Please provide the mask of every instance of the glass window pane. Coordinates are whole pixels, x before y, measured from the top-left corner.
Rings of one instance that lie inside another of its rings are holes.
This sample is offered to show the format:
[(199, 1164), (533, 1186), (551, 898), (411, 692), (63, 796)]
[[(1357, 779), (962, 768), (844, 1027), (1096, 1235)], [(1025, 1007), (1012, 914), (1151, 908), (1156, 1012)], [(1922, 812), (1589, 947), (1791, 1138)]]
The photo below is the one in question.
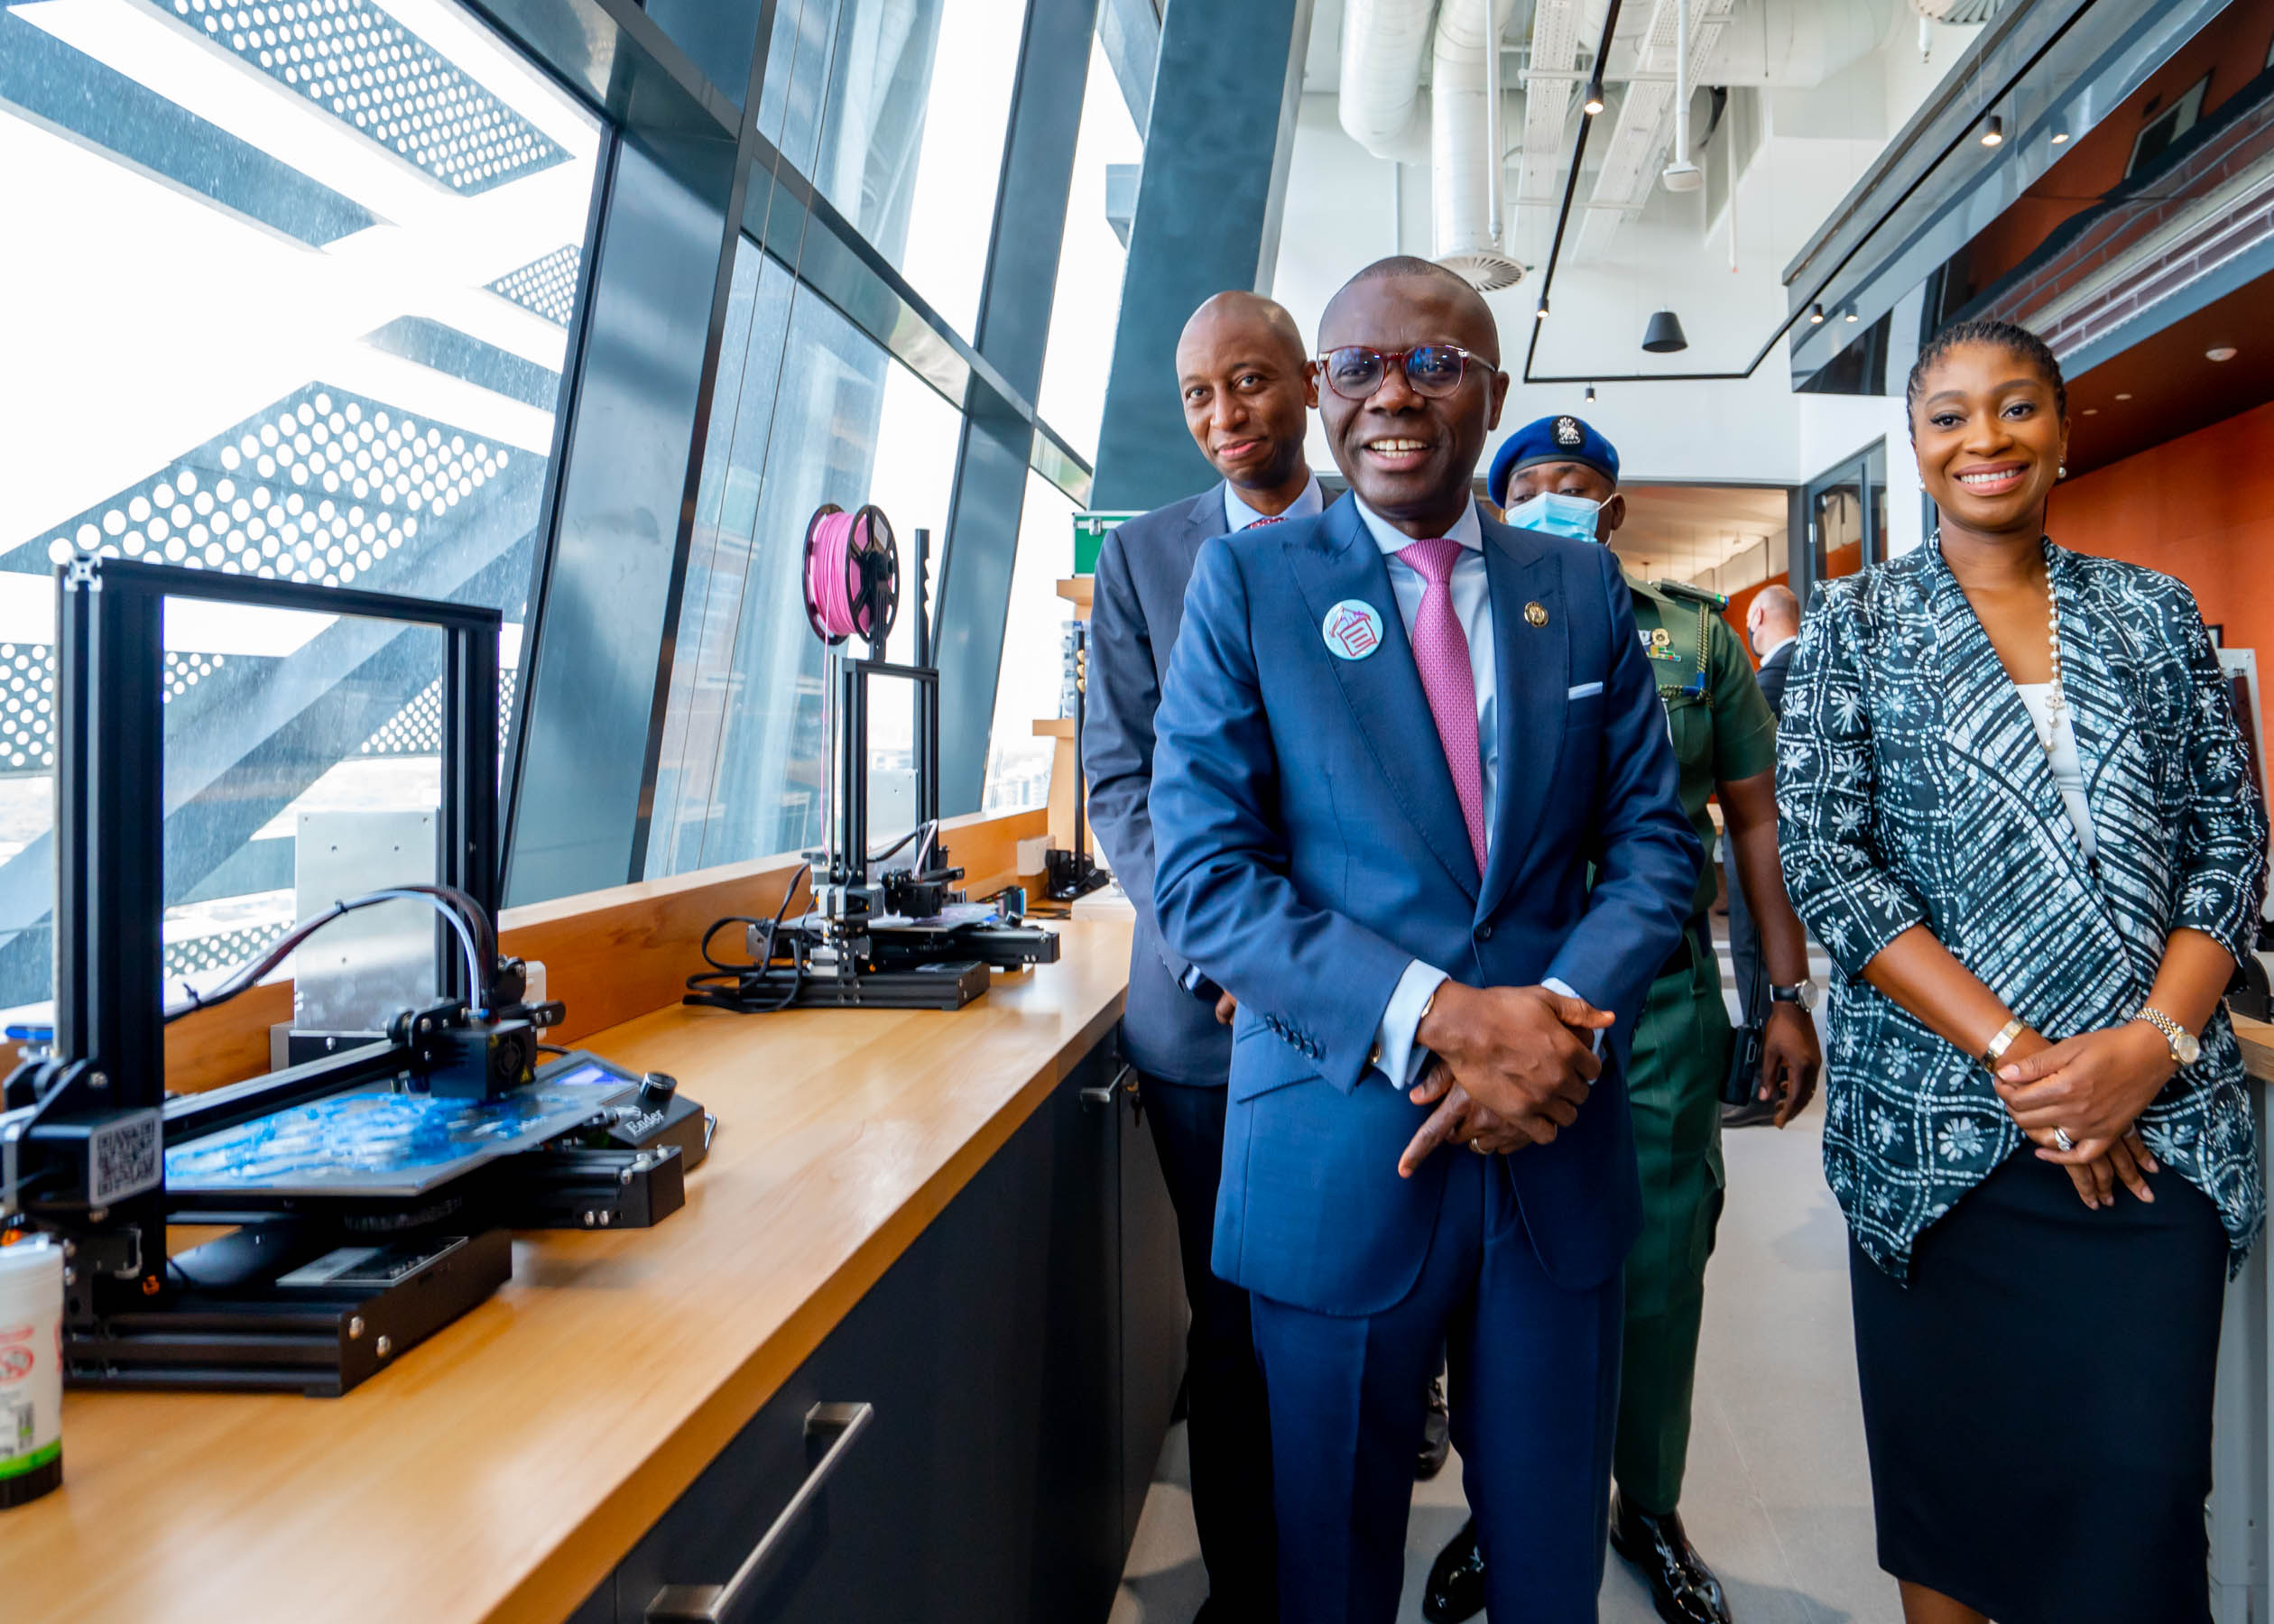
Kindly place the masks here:
[[(579, 106), (453, 0), (340, 0), (296, 59), (278, 51), (223, 0), (165, 5), (14, 5), (0, 11), (0, 217), (39, 252), (0, 254), (0, 309), (11, 347), (0, 420), (11, 472), (0, 484), (0, 658), (10, 681), (0, 721), (0, 1006), (44, 998), (50, 983), (52, 565), (79, 547), (154, 562), (489, 604), (507, 612), (504, 669), (514, 669), (601, 129)], [(434, 769), (439, 654), (341, 662), (332, 634), (193, 617), (177, 625), (170, 660), (231, 703), (204, 702), (198, 775), (168, 761), (168, 963), (180, 968), (198, 938), (208, 969), (282, 933), (292, 900), (291, 821), (305, 806), (353, 804)]]
[(1063, 631), (1074, 614), (1073, 605), (1056, 595), (1056, 582), (1071, 572), (1075, 503), (1055, 486), (1030, 470), (1022, 509), (992, 726), (983, 810), (991, 814), (1048, 804), (1055, 738), (1035, 735), (1035, 722), (1062, 715)]
[[(819, 503), (880, 506), (899, 537), (904, 589), (913, 592), (916, 529), (943, 537), (961, 422), (956, 410), (746, 238), (738, 255), (673, 671), (645, 871), (658, 876), (803, 849), (820, 838), (822, 646), (806, 622), (800, 577), (805, 527)], [(903, 701), (878, 724), (877, 743), (911, 743)], [(897, 660), (913, 659), (914, 616), (906, 601), (889, 648)]]
[(780, 0), (761, 108), (760, 128), (951, 325), (969, 337), (976, 324), (1027, 0)]
[(1109, 214), (1133, 208), (1142, 143), (1102, 44), (1094, 38), (1038, 408), (1042, 419), (1077, 451), (1094, 462), (1117, 324), (1126, 250)]

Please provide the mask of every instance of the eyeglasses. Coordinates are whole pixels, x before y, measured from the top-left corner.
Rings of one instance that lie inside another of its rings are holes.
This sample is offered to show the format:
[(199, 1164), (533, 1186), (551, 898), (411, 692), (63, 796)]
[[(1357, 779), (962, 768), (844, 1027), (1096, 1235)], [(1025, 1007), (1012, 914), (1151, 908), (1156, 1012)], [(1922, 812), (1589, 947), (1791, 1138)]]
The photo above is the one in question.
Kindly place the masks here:
[(1457, 346), (1427, 345), (1399, 352), (1382, 352), (1365, 346), (1344, 346), (1329, 352), (1318, 360), (1322, 376), (1336, 394), (1354, 401), (1365, 401), (1379, 390), (1391, 364), (1401, 364), (1409, 386), (1424, 397), (1443, 398), (1458, 391), (1471, 361), (1491, 368), (1492, 363)]

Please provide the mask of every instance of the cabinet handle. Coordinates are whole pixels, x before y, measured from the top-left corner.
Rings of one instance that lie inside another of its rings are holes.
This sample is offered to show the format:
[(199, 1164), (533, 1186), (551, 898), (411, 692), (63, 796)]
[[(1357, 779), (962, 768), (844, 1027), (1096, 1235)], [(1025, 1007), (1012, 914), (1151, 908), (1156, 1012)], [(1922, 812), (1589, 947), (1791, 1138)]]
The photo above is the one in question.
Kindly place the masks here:
[(1086, 1105), (1111, 1106), (1124, 1093), (1134, 1093), (1135, 1067), (1124, 1062), (1109, 1084), (1086, 1087), (1080, 1091), (1080, 1097)]
[(659, 1590), (645, 1610), (645, 1624), (720, 1624), (741, 1606), (802, 1513), (818, 1496), (874, 1418), (872, 1404), (817, 1403), (805, 1418), (805, 1435), (809, 1440), (829, 1435), (828, 1446), (775, 1520), (769, 1527), (733, 1575), (722, 1585), (668, 1585)]

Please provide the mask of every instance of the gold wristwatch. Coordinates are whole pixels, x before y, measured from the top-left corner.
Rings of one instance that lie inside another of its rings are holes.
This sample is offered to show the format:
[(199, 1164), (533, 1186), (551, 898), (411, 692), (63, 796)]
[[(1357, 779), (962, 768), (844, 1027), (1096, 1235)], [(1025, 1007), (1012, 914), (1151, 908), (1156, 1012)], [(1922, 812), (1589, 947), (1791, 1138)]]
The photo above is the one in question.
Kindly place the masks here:
[(2195, 1064), (2201, 1056), (2201, 1046), (2196, 1037), (2162, 1011), (2145, 1006), (2133, 1018), (2154, 1026), (2165, 1038), (2170, 1057), (2177, 1066), (2183, 1067)]
[(1978, 1059), (1979, 1065), (1994, 1075), (1998, 1066), (2013, 1042), (2027, 1028), (2018, 1017), (2008, 1020), (1993, 1037)]

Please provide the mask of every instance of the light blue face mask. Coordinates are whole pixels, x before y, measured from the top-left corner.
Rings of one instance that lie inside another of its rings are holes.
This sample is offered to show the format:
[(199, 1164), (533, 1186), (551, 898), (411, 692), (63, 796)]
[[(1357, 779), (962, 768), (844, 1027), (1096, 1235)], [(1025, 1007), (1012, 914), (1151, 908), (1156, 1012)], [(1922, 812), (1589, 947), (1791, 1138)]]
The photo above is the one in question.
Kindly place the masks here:
[(1511, 526), (1590, 541), (1597, 540), (1597, 524), (1601, 503), (1588, 499), (1558, 494), (1541, 493), (1506, 510), (1505, 521)]

